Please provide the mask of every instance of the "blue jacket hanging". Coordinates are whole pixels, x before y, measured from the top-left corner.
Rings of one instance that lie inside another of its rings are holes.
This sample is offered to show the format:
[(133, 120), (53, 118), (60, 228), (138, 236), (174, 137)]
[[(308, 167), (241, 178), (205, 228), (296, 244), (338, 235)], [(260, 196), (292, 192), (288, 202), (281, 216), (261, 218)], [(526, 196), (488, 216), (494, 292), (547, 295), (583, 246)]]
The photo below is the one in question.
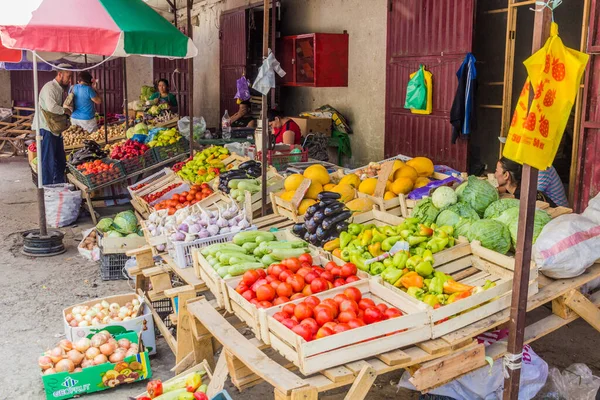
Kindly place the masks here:
[(466, 135), (470, 134), (475, 127), (475, 109), (476, 71), (475, 63), (477, 59), (469, 52), (465, 58), (456, 74), (458, 79), (458, 87), (453, 102), (450, 113), (450, 122), (453, 126), (452, 143), (455, 144), (457, 139), (461, 134)]

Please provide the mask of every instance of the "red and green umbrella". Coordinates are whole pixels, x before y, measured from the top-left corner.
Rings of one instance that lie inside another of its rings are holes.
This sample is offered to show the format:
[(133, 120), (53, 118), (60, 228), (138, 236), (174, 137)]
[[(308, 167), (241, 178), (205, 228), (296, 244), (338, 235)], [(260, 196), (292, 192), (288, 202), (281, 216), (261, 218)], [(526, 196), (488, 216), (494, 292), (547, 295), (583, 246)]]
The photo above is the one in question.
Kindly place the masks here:
[(35, 51), (58, 52), (112, 56), (144, 55), (173, 58), (187, 58), (197, 56), (197, 49), (191, 40), (155, 11), (141, 0), (19, 0), (19, 6), (5, 8), (0, 14), (0, 37), (2, 45), (11, 49), (23, 49)]

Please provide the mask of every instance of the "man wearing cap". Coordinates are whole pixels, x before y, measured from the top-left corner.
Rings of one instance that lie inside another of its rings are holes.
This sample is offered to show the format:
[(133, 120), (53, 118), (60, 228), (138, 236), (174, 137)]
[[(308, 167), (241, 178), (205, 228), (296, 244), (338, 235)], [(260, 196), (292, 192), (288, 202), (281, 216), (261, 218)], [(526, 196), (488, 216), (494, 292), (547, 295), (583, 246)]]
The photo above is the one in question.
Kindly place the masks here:
[(42, 136), (41, 161), (42, 181), (44, 185), (61, 183), (65, 183), (65, 177), (66, 159), (63, 140), (62, 133), (67, 127), (67, 118), (66, 111), (63, 107), (63, 95), (71, 82), (72, 71), (62, 69), (72, 67), (67, 64), (59, 64), (55, 79), (45, 84), (39, 94), (39, 104), (40, 112), (38, 117), (34, 119), (32, 128), (36, 130), (36, 123), (39, 119), (40, 136)]

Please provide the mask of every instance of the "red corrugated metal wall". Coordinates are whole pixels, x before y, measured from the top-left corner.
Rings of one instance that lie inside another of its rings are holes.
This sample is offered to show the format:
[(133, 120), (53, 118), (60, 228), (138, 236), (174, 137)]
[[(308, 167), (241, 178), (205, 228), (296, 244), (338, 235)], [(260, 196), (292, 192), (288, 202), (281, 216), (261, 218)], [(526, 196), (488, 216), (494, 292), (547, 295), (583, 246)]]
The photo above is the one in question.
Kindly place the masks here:
[(246, 65), (247, 44), (246, 43), (246, 10), (222, 14), (220, 26), (220, 99), (221, 116), (227, 109), (230, 116), (237, 111), (238, 107), (234, 98), (237, 91), (236, 82), (242, 75), (245, 71)]
[(582, 126), (579, 140), (578, 163), (578, 170), (574, 201), (574, 207), (578, 213), (587, 207), (589, 200), (600, 192), (600, 8), (600, 0), (592, 0), (591, 7), (587, 53), (592, 55), (586, 72), (584, 96)]
[[(184, 59), (176, 59), (172, 60), (165, 58), (153, 57), (153, 81), (155, 82), (161, 79), (167, 79), (170, 84), (170, 91), (177, 97), (179, 112), (180, 116), (189, 115), (188, 99), (189, 93), (189, 83), (188, 60)], [(187, 35), (187, 30), (185, 26), (184, 27), (178, 27), (181, 32)], [(177, 69), (180, 73), (172, 73)]]
[[(106, 85), (106, 107), (107, 113), (123, 114), (123, 103), (124, 99), (123, 94), (123, 81), (122, 58), (116, 58), (105, 63), (106, 69), (106, 82), (104, 82), (103, 71), (102, 65), (89, 71), (95, 79), (99, 82), (97, 91), (101, 98), (103, 95), (103, 85)], [(96, 105), (97, 112), (101, 114), (103, 113), (103, 105)]]
[[(390, 10), (388, 15), (386, 93), (385, 156), (389, 157), (398, 154), (429, 157), (437, 164), (445, 164), (462, 171), (467, 170), (467, 140), (459, 140), (456, 145), (451, 144), (451, 126), (449, 120), (449, 115), (457, 84), (456, 73), (466, 54), (471, 51), (472, 43), (474, 8), (474, 0), (390, 0)], [(425, 65), (427, 69), (433, 73), (433, 113), (429, 115), (416, 115), (403, 108), (406, 94), (406, 88), (410, 74), (418, 69), (420, 64)]]
[[(34, 101), (33, 80), (33, 71), (10, 71), (11, 87), (11, 98), (15, 104), (24, 102), (33, 105)], [(39, 90), (48, 82), (55, 77), (56, 73), (52, 71), (38, 71), (38, 82)]]

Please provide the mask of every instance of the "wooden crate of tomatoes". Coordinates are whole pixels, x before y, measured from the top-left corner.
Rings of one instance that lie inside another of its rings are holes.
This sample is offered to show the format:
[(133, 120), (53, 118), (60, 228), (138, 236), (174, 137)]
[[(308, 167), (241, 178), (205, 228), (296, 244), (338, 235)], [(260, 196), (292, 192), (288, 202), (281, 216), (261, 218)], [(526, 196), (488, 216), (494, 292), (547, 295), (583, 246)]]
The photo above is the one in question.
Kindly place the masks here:
[(155, 203), (151, 204), (155, 210), (161, 210), (165, 209), (168, 210), (168, 215), (173, 215), (178, 210), (195, 204), (203, 200), (204, 200), (214, 192), (207, 183), (201, 183), (203, 184), (189, 186), (189, 190), (186, 189), (187, 185), (180, 186), (172, 191), (173, 193), (169, 192)]
[(91, 189), (118, 179), (124, 177), (125, 173), (119, 161), (107, 158), (103, 159), (83, 163), (76, 166), (68, 164), (69, 169), (79, 182)]

